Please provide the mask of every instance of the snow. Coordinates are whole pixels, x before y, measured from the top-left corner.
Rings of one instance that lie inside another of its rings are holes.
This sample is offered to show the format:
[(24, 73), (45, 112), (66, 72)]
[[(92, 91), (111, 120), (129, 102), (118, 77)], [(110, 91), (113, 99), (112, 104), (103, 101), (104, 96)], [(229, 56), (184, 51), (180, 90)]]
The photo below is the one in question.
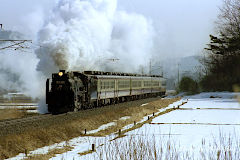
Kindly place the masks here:
[[(88, 143), (84, 143), (76, 145), (72, 151), (69, 151), (63, 154), (58, 154), (50, 160), (72, 159), (84, 159), (82, 160), (89, 159), (95, 159), (99, 156), (97, 156), (94, 151), (93, 153), (89, 155), (80, 156), (79, 153), (84, 153), (82, 152), (91, 150), (91, 144), (95, 144), (96, 145), (96, 149), (102, 150), (104, 147), (104, 149), (108, 149), (108, 147), (105, 148), (104, 146), (109, 145), (111, 146), (112, 142), (111, 140), (115, 138), (118, 135), (112, 134), (111, 135), (104, 137), (90, 137), (88, 138), (92, 140)], [(181, 100), (179, 101), (174, 103), (170, 105), (166, 108), (159, 109), (159, 112), (158, 112), (154, 114), (158, 114), (167, 110), (168, 109), (172, 108), (175, 106), (182, 104), (183, 100)], [(134, 125), (135, 124), (131, 124), (126, 126), (121, 130), (123, 131), (133, 127)], [(139, 122), (136, 123), (141, 123), (148, 120), (148, 116), (152, 116), (152, 114), (146, 116)], [(131, 118), (128, 116), (126, 116), (121, 118), (118, 120), (122, 119)], [(126, 139), (124, 138), (119, 139), (125, 141)], [(107, 123), (110, 124), (114, 124), (112, 123)], [(88, 132), (87, 132), (88, 134), (90, 133)], [(119, 141), (118, 138), (117, 141)], [(80, 149), (83, 148), (85, 149)]]
[[(91, 149), (91, 145), (94, 144), (97, 146), (101, 145), (102, 144), (107, 140), (106, 137), (94, 137), (88, 136), (90, 137), (85, 136), (87, 137), (78, 137), (66, 142), (66, 141), (59, 143), (54, 144), (50, 146), (43, 147), (36, 150), (32, 151), (27, 155), (29, 156), (39, 154), (47, 154), (50, 150), (60, 148), (64, 148), (65, 146), (69, 146), (74, 147), (74, 149), (65, 153), (57, 155), (55, 155), (57, 156), (52, 158), (53, 160), (58, 159), (62, 160), (63, 159), (69, 159), (71, 156), (71, 160), (72, 159), (79, 156), (78, 152), (79, 153), (83, 152), (88, 151)], [(26, 157), (26, 155), (22, 153), (15, 157), (7, 159), (8, 160), (16, 160), (25, 159)], [(109, 138), (111, 138), (110, 135)]]
[(38, 110), (27, 110), (27, 113), (39, 113)]
[(116, 125), (116, 123), (115, 122), (111, 122), (106, 124), (105, 124), (99, 127), (98, 129), (89, 131), (88, 130), (87, 134), (93, 134), (98, 132), (102, 130), (104, 130), (112, 126)]
[[(199, 151), (204, 142), (214, 142), (219, 140), (224, 135), (228, 135), (232, 136), (240, 134), (240, 107), (239, 103), (235, 98), (240, 95), (239, 93), (219, 92), (213, 92), (211, 93), (202, 93), (197, 95), (184, 97), (183, 99), (170, 105), (166, 108), (159, 109), (159, 112), (155, 113), (156, 115), (171, 108), (177, 108), (177, 106), (183, 102), (189, 102), (179, 107), (180, 108), (166, 114), (156, 117), (149, 123), (144, 124), (141, 128), (136, 129), (126, 133), (126, 136), (112, 141), (117, 135), (113, 134), (105, 137), (80, 137), (72, 139), (68, 142), (64, 142), (36, 150), (29, 153), (33, 154), (40, 153), (47, 153), (50, 148), (62, 147), (66, 144), (73, 147), (72, 150), (65, 153), (56, 155), (52, 160), (71, 159), (99, 159), (99, 153), (117, 153), (117, 151), (114, 152), (115, 143), (119, 144), (119, 147), (129, 140), (130, 137), (134, 137), (135, 140), (143, 138), (149, 140), (154, 139), (156, 142), (156, 146), (162, 145), (160, 143), (170, 140), (175, 144), (179, 145), (181, 151), (193, 151), (191, 152)], [(95, 133), (101, 130), (107, 129), (107, 128), (116, 124), (115, 121), (102, 126), (95, 130), (86, 132), (89, 134)], [(96, 152), (95, 152), (82, 156), (78, 154), (91, 150), (91, 144), (95, 144), (96, 148)], [(153, 115), (147, 115), (138, 123), (147, 121), (148, 117)], [(131, 128), (135, 125), (131, 124), (124, 127), (123, 130)], [(120, 120), (124, 120), (131, 117), (126, 116), (119, 119)], [(209, 146), (203, 147), (207, 151)], [(219, 97), (217, 98), (210, 98), (210, 96)], [(22, 159), (18, 157), (14, 159)]]
[[(190, 97), (184, 97), (184, 99), (188, 99), (188, 103), (185, 104), (178, 109), (166, 114), (154, 118), (150, 124), (144, 124), (142, 127), (126, 133), (127, 136), (116, 140), (119, 145), (123, 144), (131, 138), (129, 137), (134, 137), (138, 139), (144, 138), (145, 139), (151, 139), (153, 136), (156, 141), (156, 145), (160, 145), (159, 141), (163, 141), (167, 143), (167, 140), (170, 139), (175, 144), (180, 146), (180, 151), (187, 152), (191, 151), (199, 153), (199, 149), (203, 149), (208, 150), (207, 146), (202, 147), (205, 142), (215, 144), (213, 143), (221, 141), (221, 137), (224, 136), (227, 138), (230, 136), (234, 142), (234, 135), (240, 133), (240, 106), (236, 99), (233, 99), (240, 93), (229, 93), (225, 92), (223, 93), (204, 93)], [(99, 156), (99, 152), (104, 153), (109, 152), (111, 147), (117, 147), (113, 145), (112, 146), (112, 142), (107, 142), (104, 147), (98, 149), (98, 153), (94, 152), (94, 153), (79, 157), (79, 159), (94, 159)], [(170, 105), (166, 108), (172, 108), (177, 106), (181, 101)], [(212, 95), (213, 96), (220, 96), (223, 98), (208, 98)], [(162, 109), (158, 112), (162, 112), (167, 109)], [(147, 115), (143, 120), (146, 120)]]
[(148, 103), (146, 103), (144, 104), (140, 105), (143, 106), (150, 104)]
[(38, 106), (38, 104), (34, 103), (0, 103), (0, 109), (22, 109), (37, 108)]
[(127, 116), (119, 118), (119, 120), (126, 120), (132, 118), (130, 116)]
[[(231, 93), (225, 92), (223, 93), (202, 93), (198, 95), (186, 97), (183, 99), (189, 99), (187, 103), (180, 107), (180, 110), (176, 110), (167, 114), (154, 118), (150, 124), (146, 124), (142, 127), (126, 134), (128, 135), (133, 135), (141, 133), (146, 136), (155, 135), (171, 135), (175, 142), (180, 144), (182, 149), (189, 150), (193, 147), (198, 148), (204, 138), (205, 141), (211, 141), (214, 139), (219, 139), (221, 134), (224, 135), (233, 135), (236, 133), (240, 133), (240, 106), (236, 99), (232, 99), (240, 93)], [(210, 95), (224, 97), (222, 98), (209, 98)]]

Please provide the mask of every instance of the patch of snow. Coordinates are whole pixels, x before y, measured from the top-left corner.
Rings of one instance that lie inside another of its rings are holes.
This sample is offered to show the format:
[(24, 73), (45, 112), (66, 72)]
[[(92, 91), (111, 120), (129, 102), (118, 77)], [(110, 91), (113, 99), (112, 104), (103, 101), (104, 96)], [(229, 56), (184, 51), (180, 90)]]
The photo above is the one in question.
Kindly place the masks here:
[(114, 138), (114, 135), (112, 133), (111, 135), (104, 137), (81, 137), (75, 138), (70, 141), (68, 145), (73, 147), (74, 148), (70, 151), (66, 152), (62, 154), (58, 154), (54, 157), (53, 157), (49, 160), (53, 160), (72, 159), (80, 159), (80, 157), (81, 157), (79, 153), (84, 153), (82, 152), (90, 151), (93, 143), (95, 145), (95, 149), (97, 149), (103, 145), (107, 143), (112, 139)]
[(106, 124), (105, 124), (99, 127), (98, 129), (89, 131), (88, 130), (87, 134), (93, 134), (98, 132), (102, 130), (104, 130), (112, 126), (116, 125), (116, 123), (115, 122), (111, 122)]
[(25, 103), (27, 104), (20, 103), (22, 104), (16, 103), (0, 103), (0, 109), (22, 109), (37, 108), (38, 106), (38, 105), (34, 103), (30, 104)]
[[(46, 154), (50, 151), (49, 150), (56, 148), (63, 148), (66, 142), (60, 142), (62, 143), (57, 143), (52, 145), (43, 147), (30, 152), (29, 154), (28, 152), (28, 156), (30, 156), (36, 154)], [(23, 153), (21, 153), (16, 156), (12, 158), (6, 159), (9, 160), (16, 160), (25, 159), (26, 157), (27, 156)]]
[(130, 116), (127, 116), (119, 118), (119, 120), (126, 120), (132, 118)]
[(0, 106), (36, 106), (39, 104), (37, 103), (0, 103)]
[(39, 113), (38, 110), (27, 110), (28, 113)]
[[(35, 150), (28, 153), (28, 156), (31, 156), (39, 154), (46, 154), (51, 150), (56, 149), (60, 149), (66, 147), (64, 146), (69, 146), (74, 148), (72, 150), (62, 154), (58, 154), (54, 157), (50, 159), (58, 160), (56, 159), (62, 160), (64, 156), (64, 159), (68, 159), (68, 157), (74, 157), (70, 159), (72, 159), (81, 156), (77, 153), (80, 153), (91, 150), (92, 143), (93, 144), (95, 144), (97, 146), (101, 145), (107, 140), (108, 140), (113, 137), (92, 137), (88, 136), (90, 137), (80, 137), (74, 138), (66, 142), (66, 141), (59, 143), (54, 144), (50, 146), (43, 147)], [(21, 153), (15, 157), (7, 159), (8, 160), (21, 160), (27, 158), (25, 154)]]
[(148, 103), (146, 103), (144, 104), (140, 105), (143, 106), (150, 104)]

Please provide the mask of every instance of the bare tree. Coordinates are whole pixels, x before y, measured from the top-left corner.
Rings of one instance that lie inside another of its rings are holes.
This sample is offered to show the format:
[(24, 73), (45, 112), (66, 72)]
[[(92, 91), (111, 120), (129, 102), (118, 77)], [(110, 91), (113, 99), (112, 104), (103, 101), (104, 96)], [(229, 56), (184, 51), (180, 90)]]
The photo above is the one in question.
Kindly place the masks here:
[(219, 14), (217, 23), (219, 30), (220, 33), (225, 35), (228, 36), (236, 36), (236, 34), (239, 35), (240, 31), (240, 0), (224, 0), (223, 6), (220, 9), (220, 14)]

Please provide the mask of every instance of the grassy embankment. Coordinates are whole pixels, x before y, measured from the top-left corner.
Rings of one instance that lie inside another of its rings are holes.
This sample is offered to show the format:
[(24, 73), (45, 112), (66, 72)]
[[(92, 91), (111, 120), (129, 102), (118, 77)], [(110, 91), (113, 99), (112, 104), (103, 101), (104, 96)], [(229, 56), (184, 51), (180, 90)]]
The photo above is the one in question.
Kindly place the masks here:
[(0, 109), (0, 120), (11, 119), (22, 118), (31, 116), (38, 115), (38, 113), (35, 113), (27, 112), (27, 109)]
[[(79, 112), (79, 117), (75, 116), (74, 118), (70, 118), (72, 114), (69, 114), (69, 121), (68, 117), (64, 119), (56, 119), (57, 122), (54, 123), (44, 124), (45, 127), (38, 128), (34, 127), (27, 130), (22, 133), (8, 135), (0, 137), (0, 159), (2, 159), (15, 156), (19, 153), (27, 153), (32, 150), (45, 146), (64, 141), (67, 141), (75, 137), (82, 136), (85, 129), (88, 131), (96, 129), (102, 125), (111, 122), (115, 121), (116, 125), (112, 126), (107, 129), (92, 135), (93, 136), (103, 136), (112, 133), (116, 132), (120, 129), (129, 124), (140, 121), (145, 116), (153, 113), (158, 111), (158, 109), (166, 107), (170, 104), (180, 99), (181, 98), (169, 99), (148, 99), (108, 106), (101, 108), (96, 108), (91, 110), (87, 110)], [(131, 118), (124, 120), (119, 120), (120, 118), (125, 116), (129, 116)], [(50, 157), (60, 152), (57, 150), (52, 152)], [(139, 106), (144, 103), (150, 103), (144, 106)], [(40, 159), (44, 159), (45, 156), (40, 156)], [(45, 159), (48, 159), (47, 155)]]

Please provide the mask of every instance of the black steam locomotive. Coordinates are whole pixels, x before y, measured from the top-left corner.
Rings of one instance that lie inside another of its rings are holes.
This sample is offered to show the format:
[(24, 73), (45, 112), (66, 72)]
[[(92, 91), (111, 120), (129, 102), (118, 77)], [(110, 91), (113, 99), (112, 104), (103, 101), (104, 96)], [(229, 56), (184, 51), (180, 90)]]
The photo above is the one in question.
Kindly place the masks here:
[[(103, 106), (108, 104), (112, 104), (138, 99), (156, 96), (161, 96), (165, 95), (166, 89), (166, 79), (161, 76), (153, 75), (146, 75), (132, 74), (112, 72), (88, 71), (82, 72), (65, 72), (64, 70), (60, 70), (60, 73), (52, 73), (52, 79), (47, 79), (46, 84), (46, 103), (48, 106), (48, 111), (53, 114), (63, 113), (71, 111), (76, 111), (91, 108)], [(51, 90), (50, 87), (50, 80), (51, 82)]]

